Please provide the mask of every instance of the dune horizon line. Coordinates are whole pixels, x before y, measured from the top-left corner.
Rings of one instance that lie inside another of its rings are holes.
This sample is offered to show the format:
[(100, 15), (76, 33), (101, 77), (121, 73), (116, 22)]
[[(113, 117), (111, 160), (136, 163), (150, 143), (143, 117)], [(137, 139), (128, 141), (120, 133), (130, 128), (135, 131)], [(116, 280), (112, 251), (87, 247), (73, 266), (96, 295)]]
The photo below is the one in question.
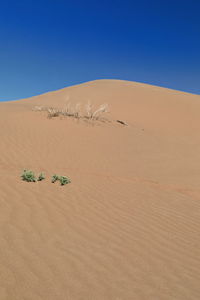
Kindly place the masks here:
[(50, 90), (42, 92), (37, 93), (33, 95), (16, 99), (2, 100), (0, 100), (0, 104), (2, 102), (10, 102), (23, 100), (40, 96), (45, 95), (49, 93), (52, 93), (60, 91), (65, 89), (79, 86), (87, 84), (91, 84), (99, 82), (114, 82), (119, 83), (119, 82), (127, 84), (127, 83), (131, 84), (144, 85), (145, 87), (152, 88), (157, 88), (174, 92), (174, 91), (183, 94), (187, 94), (191, 95), (200, 96), (200, 94), (196, 93), (189, 92), (182, 90), (172, 88), (160, 85), (153, 84), (146, 82), (139, 81), (135, 81), (120, 79), (116, 79), (98, 78), (100, 79), (96, 79), (87, 81), (83, 81), (79, 83), (77, 83), (60, 88)]

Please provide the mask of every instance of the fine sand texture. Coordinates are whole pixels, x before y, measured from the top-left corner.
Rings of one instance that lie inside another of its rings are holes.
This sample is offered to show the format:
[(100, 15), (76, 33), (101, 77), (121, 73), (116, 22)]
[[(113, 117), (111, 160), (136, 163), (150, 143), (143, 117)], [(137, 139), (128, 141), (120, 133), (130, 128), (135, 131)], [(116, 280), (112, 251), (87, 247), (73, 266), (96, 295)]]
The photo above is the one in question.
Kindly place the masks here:
[[(200, 96), (138, 83), (118, 80), (97, 80), (30, 98), (17, 101), (0, 103), (0, 300), (186, 300), (200, 299)], [(79, 103), (83, 106), (89, 101), (96, 106), (105, 103), (109, 105), (110, 113), (105, 115), (107, 121), (89, 121), (60, 116), (48, 119), (46, 111), (33, 111), (34, 106), (63, 108), (68, 100), (73, 104)], [(46, 180), (34, 183), (28, 183), (21, 180), (20, 176), (23, 169), (30, 169), (38, 173), (43, 171), (46, 175)], [(51, 177), (54, 173), (69, 176), (72, 182), (65, 186), (51, 183)], [(123, 120), (128, 126), (116, 122), (116, 120)]]

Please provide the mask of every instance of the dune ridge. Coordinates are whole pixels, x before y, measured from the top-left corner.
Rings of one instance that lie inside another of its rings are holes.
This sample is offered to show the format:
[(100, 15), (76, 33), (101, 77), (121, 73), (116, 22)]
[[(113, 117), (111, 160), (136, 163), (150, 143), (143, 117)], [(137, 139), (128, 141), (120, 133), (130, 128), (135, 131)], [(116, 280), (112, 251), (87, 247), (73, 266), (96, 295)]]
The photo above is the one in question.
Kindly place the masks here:
[[(135, 299), (148, 300), (168, 300), (199, 299), (200, 289), (200, 244), (199, 240), (200, 210), (200, 143), (199, 128), (200, 96), (139, 83), (116, 80), (97, 80), (22, 100), (0, 103), (0, 124), (1, 132), (0, 155), (0, 267), (0, 299), (5, 300), (56, 300), (131, 300)], [(107, 103), (110, 109), (109, 119), (113, 122), (89, 124), (68, 118), (56, 118), (48, 119), (45, 113), (32, 111), (34, 106), (63, 107), (67, 100), (84, 105), (89, 101), (95, 105)], [(28, 183), (21, 181), (20, 174), (25, 167), (36, 172), (45, 172), (47, 179), (39, 183)], [(50, 177), (55, 173), (71, 177), (72, 183), (64, 187), (50, 183)], [(118, 119), (127, 122), (129, 126), (123, 126), (114, 121)]]

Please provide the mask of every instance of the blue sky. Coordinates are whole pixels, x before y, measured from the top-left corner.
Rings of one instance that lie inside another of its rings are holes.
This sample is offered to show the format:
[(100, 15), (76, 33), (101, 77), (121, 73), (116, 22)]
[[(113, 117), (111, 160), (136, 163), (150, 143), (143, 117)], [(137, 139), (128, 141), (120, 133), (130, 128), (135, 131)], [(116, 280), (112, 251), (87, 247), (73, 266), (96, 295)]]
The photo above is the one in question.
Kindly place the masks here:
[(24, 98), (78, 83), (98, 79), (121, 79), (148, 83), (179, 90), (200, 94), (200, 1), (176, 1), (149, 1), (145, 0), (129, 1), (108, 0), (94, 1), (34, 0), (2, 1), (0, 5), (0, 101)]

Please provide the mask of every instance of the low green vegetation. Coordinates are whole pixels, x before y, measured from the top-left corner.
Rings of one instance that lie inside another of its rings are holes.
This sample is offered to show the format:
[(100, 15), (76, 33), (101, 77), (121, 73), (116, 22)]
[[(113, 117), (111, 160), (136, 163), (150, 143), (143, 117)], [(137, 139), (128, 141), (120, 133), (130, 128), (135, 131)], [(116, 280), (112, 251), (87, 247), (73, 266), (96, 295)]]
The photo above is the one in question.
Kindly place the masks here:
[(56, 181), (60, 181), (61, 186), (62, 185), (65, 185), (71, 183), (71, 181), (68, 177), (64, 176), (60, 176), (55, 174), (52, 176), (52, 183), (55, 183)]
[(45, 177), (44, 173), (40, 173), (37, 180), (40, 181), (44, 180), (45, 178)]
[[(45, 174), (41, 172), (37, 178), (36, 177), (33, 171), (25, 169), (22, 174), (21, 176), (22, 180), (28, 182), (32, 182), (41, 181), (45, 179)], [(71, 183), (71, 181), (68, 177), (64, 176), (59, 176), (61, 175), (54, 174), (52, 177), (51, 182), (54, 183), (57, 181), (59, 181), (61, 185), (65, 185)]]
[(33, 171), (24, 169), (23, 173), (22, 173), (21, 177), (23, 181), (32, 182), (36, 182), (36, 177)]
[(64, 176), (60, 176), (59, 179), (61, 185), (65, 185), (71, 183), (70, 179), (68, 177)]
[(59, 181), (59, 176), (55, 174), (52, 176), (52, 181), (50, 182), (55, 183), (58, 179)]

